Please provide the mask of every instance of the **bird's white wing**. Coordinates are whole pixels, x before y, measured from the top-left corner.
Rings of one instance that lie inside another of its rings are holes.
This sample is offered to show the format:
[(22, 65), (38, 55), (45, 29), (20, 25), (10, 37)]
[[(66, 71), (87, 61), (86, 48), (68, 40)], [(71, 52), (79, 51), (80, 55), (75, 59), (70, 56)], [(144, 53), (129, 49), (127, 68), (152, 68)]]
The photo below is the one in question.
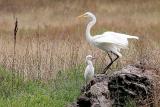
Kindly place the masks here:
[(94, 67), (92, 67), (88, 65), (85, 70), (84, 77), (87, 83), (93, 78), (94, 74)]
[(101, 35), (98, 35), (93, 37), (94, 39), (93, 40), (98, 43), (109, 43), (121, 46), (126, 47), (128, 46), (128, 40), (126, 39), (131, 38), (138, 39), (138, 37), (134, 36), (132, 36), (124, 34), (112, 32), (105, 32)]

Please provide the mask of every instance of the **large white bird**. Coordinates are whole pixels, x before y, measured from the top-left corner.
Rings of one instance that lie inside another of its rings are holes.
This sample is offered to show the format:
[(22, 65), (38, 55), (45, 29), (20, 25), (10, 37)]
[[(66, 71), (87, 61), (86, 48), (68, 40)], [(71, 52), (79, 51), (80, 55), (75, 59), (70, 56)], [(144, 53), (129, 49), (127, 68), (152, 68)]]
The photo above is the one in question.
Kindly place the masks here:
[[(132, 36), (124, 34), (114, 32), (110, 31), (104, 32), (103, 34), (99, 35), (92, 36), (90, 33), (90, 31), (92, 27), (96, 22), (96, 18), (94, 14), (90, 12), (86, 12), (86, 13), (80, 16), (78, 16), (78, 18), (82, 17), (86, 17), (89, 18), (89, 22), (86, 29), (86, 40), (91, 44), (101, 49), (106, 52), (107, 52), (108, 55), (111, 61), (108, 65), (103, 71), (104, 74), (113, 63), (115, 61), (120, 57), (122, 57), (122, 54), (120, 53), (120, 49), (126, 49), (128, 46), (128, 39), (140, 39), (136, 36)], [(113, 59), (112, 60), (111, 53), (115, 55), (116, 57), (117, 58)]]
[(95, 58), (90, 55), (87, 55), (86, 58), (85, 63), (86, 61), (87, 66), (84, 73), (84, 77), (85, 79), (86, 85), (93, 79), (94, 75), (94, 67), (92, 63), (92, 60), (95, 59)]

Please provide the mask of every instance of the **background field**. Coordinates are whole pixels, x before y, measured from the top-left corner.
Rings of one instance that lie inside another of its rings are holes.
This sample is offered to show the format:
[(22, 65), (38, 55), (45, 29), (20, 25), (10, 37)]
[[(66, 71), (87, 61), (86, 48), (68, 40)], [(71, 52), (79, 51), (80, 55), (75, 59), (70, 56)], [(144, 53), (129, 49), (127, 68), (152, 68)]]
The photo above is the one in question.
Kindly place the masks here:
[[(123, 57), (116, 62), (112, 67), (113, 71), (121, 68), (126, 65), (140, 62), (144, 63), (148, 68), (160, 69), (160, 35), (160, 1), (158, 0), (33, 0), (0, 0), (0, 52), (0, 63), (2, 70), (2, 76), (5, 72), (12, 73), (11, 76), (2, 86), (6, 84), (11, 84), (0, 88), (3, 89), (8, 89), (5, 93), (14, 93), (5, 95), (3, 91), (0, 93), (5, 97), (0, 100), (5, 106), (6, 99), (10, 105), (18, 106), (25, 106), (26, 103), (31, 102), (30, 95), (33, 100), (33, 106), (63, 106), (74, 99), (78, 95), (78, 91), (83, 83), (83, 74), (85, 65), (84, 60), (86, 55), (91, 54), (98, 58), (94, 63), (97, 73), (101, 71), (109, 61), (105, 53), (98, 49), (91, 46), (86, 42), (84, 34), (85, 34), (85, 28), (87, 21), (83, 19), (78, 20), (76, 17), (87, 11), (92, 11), (97, 17), (97, 22), (92, 30), (92, 34), (100, 34), (108, 30), (137, 36), (141, 37), (139, 41), (130, 41), (130, 45), (128, 50), (122, 51)], [(13, 53), (13, 34), (15, 18), (18, 18), (18, 28), (16, 48), (16, 53), (14, 57)], [(55, 88), (54, 93), (53, 92), (53, 87), (63, 87), (64, 90), (59, 90), (62, 88)], [(66, 93), (60, 97), (54, 95), (60, 95), (60, 93)], [(31, 91), (27, 91), (29, 86), (32, 86)], [(40, 89), (44, 91), (38, 91), (36, 94), (35, 91)], [(20, 100), (23, 95), (24, 99), (21, 101)], [(40, 102), (45, 99), (44, 104)], [(22, 105), (16, 102), (23, 102)], [(14, 88), (15, 84), (15, 91), (10, 89)], [(47, 101), (52, 103), (47, 105)], [(14, 65), (13, 62), (13, 58), (15, 58)], [(22, 86), (23, 83), (27, 86)], [(19, 88), (17, 87), (23, 87), (23, 89)], [(15, 83), (15, 81), (21, 81)], [(70, 95), (65, 98), (66, 95)], [(160, 75), (159, 71), (157, 74)], [(13, 80), (15, 78), (18, 80)], [(43, 96), (45, 92), (45, 96)], [(36, 102), (38, 98), (38, 102)], [(54, 84), (59, 83), (61, 84)]]

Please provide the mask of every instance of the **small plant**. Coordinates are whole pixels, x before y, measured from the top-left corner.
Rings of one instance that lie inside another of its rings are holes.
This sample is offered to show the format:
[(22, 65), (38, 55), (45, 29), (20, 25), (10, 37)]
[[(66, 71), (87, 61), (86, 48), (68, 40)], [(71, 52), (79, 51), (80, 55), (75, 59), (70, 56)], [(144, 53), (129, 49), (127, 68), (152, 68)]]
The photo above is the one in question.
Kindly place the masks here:
[(128, 99), (126, 102), (126, 103), (125, 107), (137, 107), (135, 101)]

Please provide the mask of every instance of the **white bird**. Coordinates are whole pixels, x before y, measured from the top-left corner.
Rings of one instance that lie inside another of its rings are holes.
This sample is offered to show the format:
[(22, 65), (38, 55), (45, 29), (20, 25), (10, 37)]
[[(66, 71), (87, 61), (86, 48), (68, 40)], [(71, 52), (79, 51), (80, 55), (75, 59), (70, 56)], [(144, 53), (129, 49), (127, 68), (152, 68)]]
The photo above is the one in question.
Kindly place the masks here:
[[(128, 45), (128, 39), (140, 39), (136, 36), (132, 36), (124, 34), (114, 32), (110, 31), (104, 32), (103, 34), (99, 35), (92, 36), (90, 33), (90, 31), (92, 27), (96, 22), (96, 18), (94, 14), (90, 12), (86, 12), (85, 14), (78, 16), (78, 18), (82, 17), (86, 17), (90, 19), (86, 29), (86, 39), (88, 42), (96, 47), (100, 48), (101, 49), (107, 53), (111, 61), (108, 65), (103, 71), (104, 74), (113, 63), (115, 61), (120, 57), (122, 57), (122, 54), (120, 53), (120, 49), (127, 49)], [(110, 54), (111, 54), (111, 53), (115, 55), (117, 57), (113, 60), (112, 58)]]
[(95, 58), (90, 55), (87, 55), (86, 58), (85, 63), (86, 61), (87, 66), (84, 73), (84, 77), (85, 79), (86, 85), (93, 79), (94, 75), (94, 67), (92, 63), (92, 60), (95, 59)]

